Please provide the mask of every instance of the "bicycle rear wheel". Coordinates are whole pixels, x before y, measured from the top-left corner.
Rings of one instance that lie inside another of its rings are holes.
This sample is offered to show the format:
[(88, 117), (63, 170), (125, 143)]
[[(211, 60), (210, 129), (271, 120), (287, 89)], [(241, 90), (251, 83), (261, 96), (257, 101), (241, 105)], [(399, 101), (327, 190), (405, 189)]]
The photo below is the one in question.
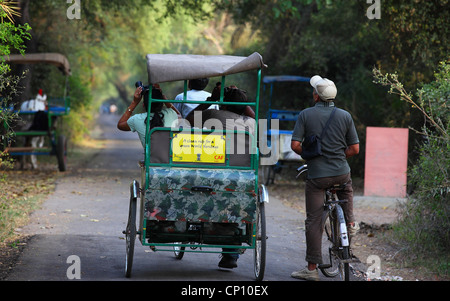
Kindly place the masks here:
[(322, 257), (324, 262), (318, 267), (326, 277), (335, 277), (339, 275), (342, 280), (349, 281), (350, 273), (349, 262), (345, 262), (350, 259), (350, 257), (347, 234), (342, 232), (342, 230), (346, 230), (346, 224), (342, 208), (337, 203), (333, 210), (327, 212), (324, 224), (324, 237), (323, 246), (324, 254)]
[(334, 210), (326, 212), (325, 221), (323, 227), (323, 236), (322, 247), (323, 253), (322, 260), (323, 258), (323, 263), (319, 265), (319, 268), (323, 274), (327, 277), (336, 277), (340, 272), (338, 259), (334, 251), (337, 239), (336, 232), (336, 215)]
[[(178, 246), (174, 246), (173, 248), (174, 250), (175, 258), (179, 260), (181, 260), (183, 257), (185, 252), (183, 251), (185, 251), (185, 247), (181, 246), (183, 247)], [(177, 244), (182, 244), (182, 242), (176, 242), (178, 243), (174, 243)]]

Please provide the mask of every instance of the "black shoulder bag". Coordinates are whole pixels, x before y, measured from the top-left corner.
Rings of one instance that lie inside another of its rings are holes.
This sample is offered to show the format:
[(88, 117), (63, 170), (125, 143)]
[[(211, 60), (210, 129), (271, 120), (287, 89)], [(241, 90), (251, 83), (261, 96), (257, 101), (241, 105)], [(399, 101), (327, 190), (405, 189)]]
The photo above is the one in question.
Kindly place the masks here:
[(322, 155), (321, 144), (321, 139), (323, 138), (332, 118), (333, 118), (334, 114), (336, 110), (336, 106), (332, 112), (325, 126), (322, 131), (321, 136), (313, 135), (308, 136), (304, 138), (304, 140), (302, 144), (302, 150), (301, 157), (306, 160), (310, 160), (314, 158)]

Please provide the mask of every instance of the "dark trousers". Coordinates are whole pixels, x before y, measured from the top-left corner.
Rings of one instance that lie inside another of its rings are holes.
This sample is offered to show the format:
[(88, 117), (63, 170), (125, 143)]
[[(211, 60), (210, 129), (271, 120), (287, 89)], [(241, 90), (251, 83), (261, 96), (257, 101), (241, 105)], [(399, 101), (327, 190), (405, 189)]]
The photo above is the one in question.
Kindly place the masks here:
[(321, 223), (322, 221), (324, 198), (325, 189), (336, 184), (343, 184), (347, 183), (345, 190), (337, 192), (339, 200), (345, 199), (349, 201), (342, 205), (344, 213), (347, 223), (354, 222), (353, 209), (353, 191), (350, 173), (344, 175), (312, 179), (308, 179), (306, 182), (305, 194), (306, 200), (306, 215), (307, 215), (305, 223), (306, 239), (307, 248), (306, 249), (306, 262), (320, 264), (322, 263), (322, 235), (323, 231)]

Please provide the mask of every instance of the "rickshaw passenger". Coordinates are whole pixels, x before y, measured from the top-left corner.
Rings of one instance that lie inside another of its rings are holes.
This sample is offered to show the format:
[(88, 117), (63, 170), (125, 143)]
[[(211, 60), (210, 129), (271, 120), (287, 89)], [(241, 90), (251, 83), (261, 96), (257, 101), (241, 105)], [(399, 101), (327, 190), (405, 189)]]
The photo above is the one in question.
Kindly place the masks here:
[[(162, 127), (176, 127), (178, 123), (178, 110), (170, 103), (156, 102), (152, 104), (150, 114), (146, 114), (148, 110), (148, 96), (149, 90), (147, 90), (142, 93), (142, 87), (137, 87), (134, 94), (134, 98), (132, 102), (118, 122), (117, 126), (119, 130), (137, 132), (143, 147), (145, 147), (145, 137), (147, 117), (149, 115), (151, 119), (150, 124), (150, 128), (161, 126)], [(152, 99), (167, 99), (163, 94), (161, 89), (155, 84), (152, 89)], [(144, 95), (144, 108), (146, 112), (131, 116), (133, 111), (139, 103)]]
[[(198, 112), (201, 111), (201, 126), (209, 128), (210, 126), (215, 124), (213, 122), (209, 123), (208, 120), (217, 119), (222, 123), (223, 129), (234, 130), (235, 125), (238, 130), (244, 130), (248, 127), (250, 133), (254, 134), (255, 124), (255, 114), (253, 110), (250, 106), (242, 105), (222, 105), (219, 110), (213, 108), (206, 104), (199, 104), (186, 118), (193, 126), (197, 126), (196, 121)], [(224, 102), (247, 102), (246, 92), (233, 85), (224, 89)], [(218, 101), (220, 98), (220, 93), (221, 85), (219, 81), (213, 91), (211, 97), (206, 100), (210, 101)]]
[[(188, 86), (189, 90), (187, 92), (187, 96), (186, 100), (195, 101), (205, 101), (212, 94), (204, 90), (209, 82), (209, 78), (201, 78), (199, 79), (193, 79), (188, 81)], [(175, 103), (174, 105), (177, 110), (181, 113), (182, 118), (186, 118), (193, 109), (197, 107), (197, 104), (179, 103)], [(175, 100), (183, 100), (184, 92), (179, 94), (175, 98)], [(212, 105), (212, 109), (213, 108), (219, 109), (217, 105)]]
[[(35, 99), (33, 99), (23, 102), (20, 109), (22, 111), (36, 111), (31, 125), (29, 131), (48, 131), (48, 116), (45, 111), (48, 105), (47, 100), (47, 95), (43, 93), (43, 89), (39, 89), (38, 93)], [(32, 137), (26, 137), (25, 145), (30, 146), (34, 148), (42, 148), (44, 144), (44, 136), (36, 136)], [(36, 155), (29, 155), (32, 169), (37, 169), (37, 159)], [(26, 163), (22, 161), (22, 165)], [(24, 156), (25, 161), (26, 160), (26, 156)]]

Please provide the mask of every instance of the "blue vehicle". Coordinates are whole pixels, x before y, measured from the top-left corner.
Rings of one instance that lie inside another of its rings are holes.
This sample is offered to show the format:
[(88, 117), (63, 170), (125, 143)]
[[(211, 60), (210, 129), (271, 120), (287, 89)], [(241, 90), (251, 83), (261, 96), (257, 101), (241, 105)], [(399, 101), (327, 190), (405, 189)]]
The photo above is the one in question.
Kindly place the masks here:
[[(306, 82), (309, 85), (310, 78), (301, 76), (289, 75), (281, 75), (277, 76), (265, 76), (262, 81), (263, 83), (263, 96), (268, 94), (268, 98), (267, 102), (262, 101), (262, 105), (267, 107), (266, 117), (267, 121), (267, 145), (269, 150), (267, 154), (261, 153), (261, 182), (267, 186), (274, 183), (275, 174), (288, 164), (293, 163), (303, 162), (301, 156), (293, 152), (290, 146), (293, 126), (292, 125), (296, 120), (301, 110), (290, 110), (274, 108), (273, 103), (279, 103), (279, 101), (273, 101), (274, 91), (274, 85), (281, 83), (290, 83), (290, 87), (301, 85)], [(290, 126), (286, 125), (290, 122)]]

